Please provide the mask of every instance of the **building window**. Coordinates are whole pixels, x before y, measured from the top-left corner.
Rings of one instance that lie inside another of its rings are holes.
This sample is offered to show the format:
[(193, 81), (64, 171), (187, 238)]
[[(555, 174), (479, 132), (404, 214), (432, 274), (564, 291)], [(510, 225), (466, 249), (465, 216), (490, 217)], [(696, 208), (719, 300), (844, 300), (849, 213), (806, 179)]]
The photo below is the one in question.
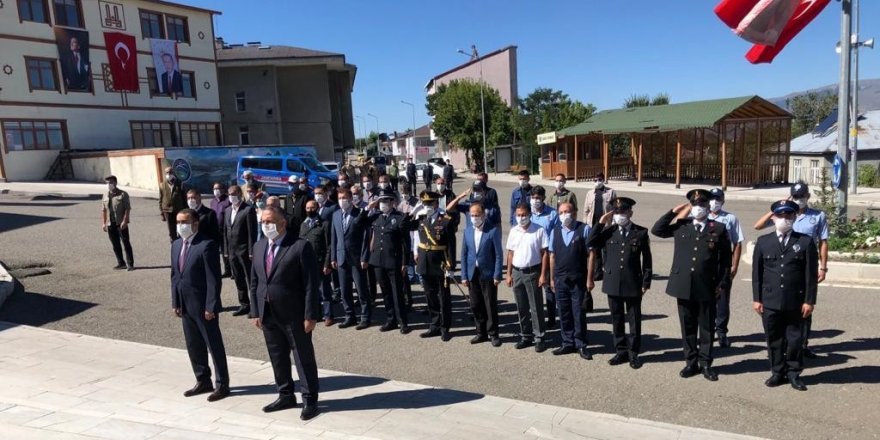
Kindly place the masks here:
[(148, 38), (165, 39), (165, 30), (162, 21), (162, 15), (154, 12), (141, 10), (139, 15), (141, 24), (143, 38)]
[(167, 38), (171, 40), (175, 40), (179, 42), (186, 43), (190, 42), (188, 30), (188, 25), (187, 18), (178, 16), (166, 15), (165, 17), (165, 21), (167, 29)]
[(235, 106), (237, 112), (246, 112), (246, 97), (245, 92), (235, 92)]
[(239, 129), (239, 145), (250, 145), (249, 136), (249, 127), (247, 126), (240, 126)]
[(36, 90), (45, 90), (60, 91), (55, 60), (51, 59), (25, 57), (26, 67), (27, 67), (29, 87), (31, 91)]
[(53, 0), (54, 10), (56, 25), (80, 28), (84, 28), (84, 24), (81, 11), (81, 5), (79, 0)]
[(793, 159), (792, 162), (793, 173), (792, 174), (792, 181), (796, 182), (803, 179), (802, 160), (800, 159)]
[(46, 0), (17, 0), (20, 21), (29, 21), (49, 24), (49, 15)]
[(219, 124), (215, 123), (180, 123), (181, 146), (185, 147), (196, 146), (215, 146), (220, 144), (219, 139)]
[(174, 131), (174, 124), (171, 122), (136, 122), (132, 121), (131, 126), (133, 148), (173, 147), (176, 146)]
[(7, 152), (12, 151), (35, 150), (59, 150), (68, 147), (66, 142), (67, 136), (65, 121), (15, 121), (5, 120), (1, 122)]
[(191, 98), (196, 98), (196, 88), (195, 73), (191, 71), (182, 71), (181, 74), (183, 93), (180, 97)]
[(810, 160), (810, 184), (818, 184), (821, 179), (821, 169), (819, 166), (819, 160)]

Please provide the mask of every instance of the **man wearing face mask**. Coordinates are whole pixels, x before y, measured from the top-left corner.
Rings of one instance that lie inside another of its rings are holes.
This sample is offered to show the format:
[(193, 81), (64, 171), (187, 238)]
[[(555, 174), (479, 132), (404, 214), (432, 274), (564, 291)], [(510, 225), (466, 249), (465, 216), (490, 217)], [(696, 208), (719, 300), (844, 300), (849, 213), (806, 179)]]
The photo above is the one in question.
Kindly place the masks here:
[(451, 192), (454, 178), (454, 168), (451, 163), (451, 162), (448, 158), (444, 167), (443, 168), (443, 176), (444, 184), (446, 185), (445, 189), (450, 190)]
[[(590, 234), (589, 245), (595, 250), (606, 249), (608, 258), (601, 290), (607, 295), (612, 326), (614, 347), (617, 354), (607, 362), (613, 366), (629, 362), (630, 368), (639, 369), (643, 365), (639, 357), (641, 342), (641, 311), (642, 297), (650, 289), (652, 277), (652, 258), (648, 230), (632, 222), (632, 208), (636, 203), (633, 199), (621, 197), (612, 200), (612, 209), (601, 217), (599, 222)], [(593, 290), (594, 284), (591, 264), (589, 276), (588, 289)], [(627, 324), (630, 332), (625, 332)]]
[(523, 349), (534, 344), (536, 353), (546, 351), (543, 296), (540, 289), (546, 283), (549, 266), (549, 257), (547, 253), (549, 241), (544, 228), (531, 222), (531, 207), (524, 203), (515, 207), (514, 214), (517, 225), (510, 230), (506, 244), (507, 254), (507, 285), (512, 288), (516, 302), (520, 331), (520, 339), (515, 346), (516, 349)]
[(818, 273), (818, 259), (815, 241), (810, 236), (793, 230), (793, 225), (798, 205), (790, 200), (781, 200), (772, 204), (771, 209), (775, 232), (761, 236), (756, 242), (753, 257), (753, 309), (761, 316), (767, 338), (772, 376), (764, 382), (767, 387), (776, 387), (788, 381), (795, 390), (806, 391), (806, 386), (799, 377), (803, 367), (803, 328), (805, 320), (812, 315), (817, 297)]
[(275, 378), (279, 396), (275, 401), (265, 406), (262, 411), (269, 413), (297, 406), (293, 381), (291, 374), (291, 351), (297, 369), (303, 401), (303, 408), (300, 416), (301, 420), (308, 420), (320, 414), (317, 405), (319, 389), (318, 372), (312, 340), (312, 333), (321, 314), (320, 279), (320, 263), (310, 243), (288, 233), (283, 211), (274, 207), (265, 209), (261, 218), (261, 226), (265, 237), (254, 246), (255, 259), (253, 264), (250, 297), (254, 307), (253, 317), (255, 326), (262, 329)]
[[(211, 392), (207, 399), (210, 403), (225, 398), (230, 394), (228, 369), (224, 343), (218, 321), (222, 310), (220, 264), (217, 244), (200, 230), (199, 214), (191, 209), (184, 209), (176, 216), (176, 229), (180, 237), (171, 246), (171, 288), (172, 312), (182, 321), (187, 350), (193, 371), (196, 377), (196, 385), (184, 393), (185, 398)], [(215, 373), (215, 386), (211, 382), (211, 370), (208, 364), (209, 352), (213, 361)]]
[(450, 245), (455, 239), (453, 223), (458, 220), (459, 213), (442, 211), (439, 208), (440, 193), (431, 191), (423, 191), (420, 198), (426, 213), (418, 225), (419, 237), (418, 245), (417, 270), (422, 280), (422, 284), (426, 297), (429, 315), (431, 320), (429, 330), (419, 335), (424, 338), (440, 336), (443, 342), (451, 340), (450, 328), (452, 323), (452, 315), (451, 298), (447, 278), (451, 277), (454, 257), (450, 253)]
[(338, 205), (331, 200), (329, 196), (330, 191), (326, 186), (320, 185), (314, 189), (314, 200), (318, 207), (318, 214), (320, 218), (329, 224), (332, 220), (333, 213), (338, 209)]
[(171, 243), (177, 238), (176, 225), (176, 214), (181, 210), (187, 208), (186, 199), (186, 192), (179, 178), (176, 176), (172, 167), (165, 167), (165, 179), (160, 185), (159, 204), (162, 221), (166, 223)]
[(337, 185), (337, 189), (350, 189), (352, 185), (352, 179), (348, 177), (347, 173), (341, 172), (338, 175)]
[(325, 326), (332, 326), (334, 322), (332, 310), (332, 295), (330, 254), (329, 250), (330, 242), (330, 233), (329, 222), (325, 222), (318, 214), (318, 205), (316, 201), (312, 200), (306, 203), (306, 217), (300, 227), (299, 236), (310, 243), (315, 253), (320, 271), (320, 286), (323, 318)]
[[(610, 201), (617, 197), (615, 191), (606, 185), (604, 173), (600, 171), (596, 175), (594, 179), (594, 187), (589, 190), (584, 201), (584, 211), (585, 213), (584, 222), (594, 228), (598, 224), (601, 217), (612, 209)], [(595, 266), (596, 281), (602, 280), (604, 275), (603, 265), (604, 257), (604, 250), (595, 254)]]
[(472, 197), (470, 201), (480, 201), (486, 209), (495, 209), (500, 214), (500, 208), (498, 196), (496, 190), (488, 185), (488, 174), (484, 172), (479, 172), (476, 177), (475, 183), (480, 182), (485, 189), (485, 190), (481, 199), (477, 200)]
[(263, 182), (257, 181), (252, 171), (250, 170), (245, 170), (241, 176), (241, 186), (247, 188), (252, 184), (256, 185), (254, 192), (265, 191), (265, 185)]
[(558, 307), (562, 343), (560, 347), (552, 351), (553, 355), (563, 355), (577, 352), (582, 359), (591, 360), (592, 356), (587, 347), (587, 334), (586, 311), (581, 308), (588, 288), (587, 284), (591, 251), (588, 242), (591, 227), (576, 220), (577, 211), (571, 203), (561, 203), (559, 207), (559, 224), (552, 229), (548, 239), (549, 265), (551, 292), (555, 292), (555, 303)]
[(518, 174), (518, 181), (519, 187), (514, 189), (511, 196), (510, 209), (510, 216), (509, 220), (511, 226), (517, 226), (517, 222), (515, 216), (516, 209), (520, 204), (524, 204), (528, 205), (531, 197), (531, 192), (530, 177), (527, 170), (521, 170)]
[[(338, 193), (339, 209), (335, 211), (332, 218), (330, 251), (331, 267), (337, 271), (341, 296), (345, 317), (344, 321), (338, 327), (347, 328), (357, 324), (357, 330), (367, 329), (371, 324), (372, 298), (369, 291), (366, 273), (369, 258), (368, 247), (366, 217), (361, 215), (361, 209), (355, 206), (352, 201), (352, 193), (346, 189), (340, 189)], [(352, 282), (357, 290), (360, 310), (355, 309), (352, 291)]]
[(188, 208), (196, 212), (199, 222), (199, 228), (202, 233), (216, 244), (220, 243), (220, 227), (216, 220), (216, 216), (213, 210), (203, 205), (201, 201), (201, 194), (196, 189), (189, 189), (186, 194)]
[(290, 230), (296, 235), (299, 231), (299, 227), (306, 216), (305, 207), (307, 202), (312, 199), (311, 195), (308, 190), (308, 186), (306, 182), (301, 182), (297, 176), (291, 175), (288, 180), (289, 193), (285, 197), (285, 208), (286, 215), (290, 222)]
[[(828, 270), (828, 246), (829, 230), (827, 218), (824, 212), (807, 206), (810, 196), (808, 185), (803, 182), (797, 182), (791, 186), (789, 199), (799, 206), (793, 224), (793, 231), (810, 236), (816, 244), (819, 257), (819, 267), (817, 277), (817, 283), (823, 283)], [(812, 359), (818, 357), (808, 346), (812, 323), (812, 314), (805, 318), (803, 330), (803, 356)], [(772, 210), (760, 218), (754, 226), (757, 231), (773, 225), (771, 218), (773, 214)]]
[(236, 285), (240, 307), (234, 312), (233, 316), (247, 315), (251, 312), (248, 291), (251, 280), (252, 251), (257, 235), (257, 219), (254, 208), (243, 201), (241, 187), (234, 185), (229, 187), (229, 196), (230, 206), (225, 210), (223, 223), (224, 247), (224, 255), (228, 257), (232, 270), (232, 275)]
[[(102, 195), (102, 230), (107, 232), (118, 264), (113, 268), (118, 270), (126, 268), (129, 272), (133, 270), (133, 253), (129, 237), (129, 221), (131, 208), (129, 195), (117, 187), (117, 178), (110, 174), (105, 180), (107, 187), (107, 192)], [(125, 260), (123, 260), (123, 247), (125, 251)]]
[[(733, 214), (723, 209), (724, 201), (724, 191), (719, 188), (710, 189), (709, 212), (708, 219), (724, 224), (733, 247), (730, 272), (731, 282), (735, 279), (738, 269), (741, 253), (743, 234), (738, 218)], [(715, 325), (715, 334), (717, 335), (719, 347), (727, 348), (731, 345), (727, 335), (730, 316), (730, 287), (723, 291), (717, 302)]]
[[(550, 207), (545, 204), (546, 193), (544, 188), (540, 186), (532, 187), (529, 201), (531, 209), (531, 223), (535, 224), (541, 227), (545, 230), (545, 234), (548, 238), (555, 227), (559, 224), (558, 214), (555, 209)], [(544, 285), (546, 310), (547, 328), (551, 329), (555, 328), (557, 315), (556, 298), (549, 282)]]
[(405, 174), (406, 180), (409, 185), (409, 192), (405, 194), (411, 197), (415, 197), (415, 192), (417, 181), (416, 179), (417, 175), (417, 170), (412, 158), (407, 158), (407, 162), (405, 168)]
[(424, 166), (422, 177), (425, 187), (425, 191), (430, 191), (432, 190), (431, 186), (436, 176), (433, 172), (433, 166), (430, 164), (424, 164), (425, 168)]
[[(438, 206), (445, 209), (449, 202), (457, 198), (454, 192), (446, 179), (442, 177), (437, 177), (435, 180), (435, 190), (440, 196)], [(457, 262), (456, 258), (457, 254), (457, 243), (455, 240), (451, 240), (449, 244), (449, 253), (451, 264), (450, 271), (455, 271), (457, 266)], [(457, 215), (451, 218), (450, 224), (451, 232), (454, 236), (457, 234), (460, 223), (460, 216)]]
[(402, 334), (408, 334), (410, 330), (408, 322), (406, 302), (403, 279), (411, 258), (406, 237), (408, 233), (418, 227), (418, 221), (395, 210), (395, 193), (390, 187), (379, 191), (378, 199), (370, 203), (367, 223), (371, 229), (369, 263), (382, 292), (387, 321), (379, 330), (383, 332), (399, 329)]
[[(218, 227), (218, 238), (217, 243), (222, 252), (225, 247), (225, 238), (223, 232), (224, 211), (230, 206), (226, 190), (226, 186), (220, 182), (214, 182), (213, 187), (213, 196), (211, 200), (211, 209), (216, 213), (216, 220)], [(231, 276), (231, 272), (230, 263), (227, 255), (222, 255), (223, 271), (222, 277), (226, 278)]]
[(394, 178), (387, 174), (381, 174), (378, 179), (377, 192), (377, 196), (386, 190), (391, 190), (395, 194), (395, 198), (399, 197), (398, 196), (396, 186), (392, 183)]
[(488, 221), (486, 210), (479, 202), (469, 204), (468, 216), (462, 242), (461, 265), (461, 275), (462, 283), (468, 290), (470, 305), (476, 326), (477, 334), (469, 343), (475, 344), (491, 340), (492, 347), (501, 347), (501, 342), (498, 331), (497, 287), (503, 279), (503, 266), (504, 252), (501, 242), (501, 224)]
[(709, 192), (703, 189), (695, 189), (686, 193), (689, 202), (676, 207), (658, 219), (650, 232), (661, 238), (674, 237), (674, 255), (666, 292), (677, 300), (686, 365), (679, 373), (682, 378), (688, 378), (700, 373), (709, 381), (717, 381), (718, 377), (712, 365), (713, 334), (717, 299), (723, 291), (730, 288), (731, 246), (725, 225), (708, 219)]
[(396, 160), (392, 160), (387, 169), (387, 174), (390, 179), (390, 187), (394, 192), (398, 192), (399, 176), (399, 171), (398, 164)]
[(363, 188), (359, 185), (354, 185), (351, 189), (352, 202), (353, 206), (360, 209), (364, 209), (368, 204), (366, 200), (364, 195)]
[(374, 183), (372, 178), (367, 175), (363, 175), (361, 181), (361, 187), (363, 199), (364, 202), (368, 203), (376, 199), (378, 193), (378, 189)]
[[(489, 207), (483, 202), (486, 192), (486, 188), (482, 181), (478, 180), (474, 182), (471, 190), (466, 191), (454, 199), (449, 199), (446, 209), (449, 211), (457, 211), (462, 214), (467, 215), (470, 211), (470, 207), (474, 204), (480, 204), (483, 209), (486, 222), (493, 225), (501, 225), (501, 215), (497, 206), (493, 207)], [(466, 227), (471, 227), (469, 217), (466, 217)]]
[(576, 195), (565, 187), (567, 179), (565, 174), (560, 173), (555, 176), (555, 190), (550, 198), (550, 204), (554, 209), (563, 203), (567, 203), (571, 204), (575, 214), (578, 213), (578, 204)]

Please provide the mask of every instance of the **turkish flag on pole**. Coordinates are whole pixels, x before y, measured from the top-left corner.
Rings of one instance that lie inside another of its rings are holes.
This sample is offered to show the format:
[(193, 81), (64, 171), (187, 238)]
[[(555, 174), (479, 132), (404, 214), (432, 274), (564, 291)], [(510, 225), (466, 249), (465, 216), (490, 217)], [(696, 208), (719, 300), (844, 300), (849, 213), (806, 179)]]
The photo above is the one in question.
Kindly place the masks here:
[(116, 32), (105, 32), (104, 36), (106, 47), (114, 88), (117, 91), (125, 91), (136, 92), (139, 90), (136, 40), (134, 36)]
[(784, 27), (792, 16), (801, 0), (722, 0), (714, 9), (717, 16), (740, 37), (752, 43), (770, 45), (774, 45)]
[(785, 25), (774, 45), (768, 45), (756, 44), (746, 53), (746, 59), (753, 64), (772, 62), (776, 55), (805, 27), (830, 3), (830, 0), (800, 0), (792, 16)]

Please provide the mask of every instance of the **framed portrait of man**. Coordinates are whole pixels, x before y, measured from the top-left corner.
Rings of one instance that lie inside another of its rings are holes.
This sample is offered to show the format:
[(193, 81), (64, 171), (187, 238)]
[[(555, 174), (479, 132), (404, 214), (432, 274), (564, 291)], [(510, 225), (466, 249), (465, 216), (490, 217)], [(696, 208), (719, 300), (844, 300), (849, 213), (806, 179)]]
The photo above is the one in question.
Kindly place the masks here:
[(67, 91), (84, 92), (92, 92), (91, 68), (89, 54), (89, 34), (85, 31), (55, 27), (54, 32), (58, 49), (64, 86)]
[(156, 74), (157, 88), (159, 94), (175, 97), (179, 97), (183, 95), (183, 80), (179, 64), (179, 60), (177, 50), (177, 42), (173, 40), (150, 39), (151, 47)]

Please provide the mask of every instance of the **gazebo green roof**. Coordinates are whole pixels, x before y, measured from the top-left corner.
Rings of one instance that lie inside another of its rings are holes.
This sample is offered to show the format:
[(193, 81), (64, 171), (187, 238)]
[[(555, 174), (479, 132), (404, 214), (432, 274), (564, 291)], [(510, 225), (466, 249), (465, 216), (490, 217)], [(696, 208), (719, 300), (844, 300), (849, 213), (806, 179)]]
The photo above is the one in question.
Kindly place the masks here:
[(585, 122), (557, 131), (557, 137), (591, 134), (613, 134), (647, 132), (664, 132), (703, 127), (711, 127), (726, 117), (745, 118), (776, 117), (792, 117), (789, 113), (772, 103), (755, 95), (742, 97), (697, 101), (664, 105), (607, 110), (596, 113)]

